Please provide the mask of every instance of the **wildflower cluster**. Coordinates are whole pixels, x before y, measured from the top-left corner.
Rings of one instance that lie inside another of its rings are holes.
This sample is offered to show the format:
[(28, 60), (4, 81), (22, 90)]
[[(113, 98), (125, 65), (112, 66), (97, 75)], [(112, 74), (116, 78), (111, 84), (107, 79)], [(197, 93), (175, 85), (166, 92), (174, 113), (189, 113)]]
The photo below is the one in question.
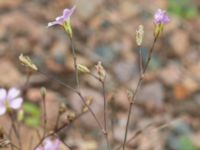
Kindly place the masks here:
[[(64, 28), (64, 30), (69, 36), (71, 40), (72, 50), (74, 60), (75, 74), (77, 82), (77, 88), (74, 88), (68, 85), (56, 78), (51, 78), (77, 94), (83, 102), (84, 106), (82, 108), (82, 113), (90, 112), (96, 121), (105, 137), (107, 144), (109, 150), (111, 149), (108, 136), (107, 125), (106, 94), (105, 87), (106, 71), (103, 66), (102, 62), (98, 62), (95, 67), (96, 69), (97, 75), (93, 75), (88, 67), (77, 63), (75, 50), (72, 41), (72, 29), (70, 19), (76, 8), (75, 6), (70, 9), (64, 9), (62, 16), (57, 17), (53, 22), (48, 22), (48, 27), (53, 27), (51, 26), (59, 25)], [(79, 72), (85, 73), (91, 75), (102, 83), (102, 87), (104, 103), (104, 125), (102, 125), (91, 108), (90, 107), (93, 101), (93, 97), (89, 97), (85, 98), (81, 93), (79, 89)], [(139, 80), (135, 94), (128, 90), (128, 98), (130, 102), (129, 112), (127, 121), (125, 134), (123, 146), (123, 150), (125, 150), (126, 142), (127, 135), (129, 126), (129, 121), (130, 119), (132, 106), (135, 99), (135, 96), (140, 86), (143, 79), (143, 75), (145, 72), (151, 59), (151, 55), (156, 41), (158, 37), (163, 30), (165, 24), (169, 23), (170, 20), (165, 10), (158, 9), (155, 14), (154, 17), (155, 31), (154, 29), (155, 39), (153, 45), (149, 51), (148, 60), (143, 69), (143, 65), (141, 65), (142, 71), (142, 75)], [(13, 110), (14, 111), (18, 110), (22, 107), (23, 99), (21, 96), (21, 91), (17, 88), (11, 88), (8, 90), (1, 88), (0, 91), (0, 115), (3, 115), (7, 113), (10, 115), (14, 130), (18, 139), (20, 148), (21, 148), (21, 142), (20, 144), (19, 134), (16, 129), (15, 123), (12, 119)], [(58, 115), (56, 126), (52, 133), (46, 133), (46, 127), (44, 124), (44, 132), (43, 136), (38, 144), (34, 148), (34, 150), (58, 150), (61, 142), (57, 137), (57, 133), (67, 126), (68, 124), (73, 122), (78, 116), (82, 116), (74, 113), (70, 113), (67, 117), (68, 121), (63, 126), (59, 126), (59, 117)], [(39, 69), (32, 61), (28, 56), (21, 54), (19, 57), (20, 63), (31, 71), (37, 71), (40, 73)], [(141, 46), (143, 41), (144, 35), (144, 29), (143, 25), (139, 25), (138, 29), (136, 31), (136, 42), (139, 48)], [(44, 107), (44, 111), (45, 113), (45, 100), (47, 92), (45, 88), (41, 88), (41, 94), (42, 98)], [(65, 113), (66, 109), (65, 105), (62, 105), (59, 110), (59, 115)], [(46, 114), (44, 113), (44, 120), (45, 124)], [(18, 121), (23, 119), (19, 117)], [(48, 77), (50, 76), (44, 74)], [(23, 116), (22, 114), (19, 116)]]

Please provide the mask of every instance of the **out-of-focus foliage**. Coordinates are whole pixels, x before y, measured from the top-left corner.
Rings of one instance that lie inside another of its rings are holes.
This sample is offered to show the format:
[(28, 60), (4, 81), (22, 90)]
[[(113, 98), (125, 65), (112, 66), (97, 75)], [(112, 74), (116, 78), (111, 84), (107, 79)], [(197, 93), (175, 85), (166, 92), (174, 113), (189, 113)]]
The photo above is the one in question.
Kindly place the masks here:
[(40, 115), (41, 113), (39, 107), (38, 107), (35, 105), (29, 102), (25, 102), (23, 105), (24, 113), (25, 111), (25, 116), (24, 120), (25, 124), (31, 127), (35, 127), (39, 126), (40, 122)]
[(191, 138), (185, 137), (187, 136), (183, 136), (179, 138), (179, 141), (181, 146), (181, 150), (198, 150), (194, 145), (190, 139)]
[(198, 11), (197, 7), (193, 4), (192, 5), (191, 0), (169, 0), (168, 10), (169, 12), (178, 16), (182, 18), (190, 19), (194, 18), (198, 16)]

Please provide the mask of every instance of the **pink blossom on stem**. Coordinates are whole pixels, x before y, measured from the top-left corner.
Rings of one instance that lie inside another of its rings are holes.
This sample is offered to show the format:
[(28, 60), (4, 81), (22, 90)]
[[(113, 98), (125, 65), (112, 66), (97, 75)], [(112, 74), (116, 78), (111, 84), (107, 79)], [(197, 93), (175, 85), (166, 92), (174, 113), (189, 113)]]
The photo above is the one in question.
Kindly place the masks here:
[(41, 147), (36, 148), (35, 150), (58, 150), (60, 142), (58, 139), (57, 139), (53, 141), (48, 138), (43, 141), (43, 146)]
[(170, 22), (169, 16), (167, 14), (165, 10), (158, 9), (155, 14), (154, 17), (154, 23), (157, 24), (166, 24)]
[(56, 17), (55, 21), (51, 22), (48, 23), (48, 27), (50, 27), (56, 25), (62, 25), (63, 26), (65, 22), (69, 21), (71, 16), (73, 13), (76, 7), (75, 6), (70, 9), (66, 9), (68, 8), (64, 9), (63, 14), (62, 16)]
[(20, 97), (20, 93), (21, 93), (19, 89), (15, 88), (12, 88), (7, 91), (5, 90), (7, 89), (1, 88), (0, 91), (0, 115), (2, 115), (6, 113), (7, 109), (12, 109), (16, 110), (20, 108), (22, 104), (23, 100), (23, 99), (24, 98)]

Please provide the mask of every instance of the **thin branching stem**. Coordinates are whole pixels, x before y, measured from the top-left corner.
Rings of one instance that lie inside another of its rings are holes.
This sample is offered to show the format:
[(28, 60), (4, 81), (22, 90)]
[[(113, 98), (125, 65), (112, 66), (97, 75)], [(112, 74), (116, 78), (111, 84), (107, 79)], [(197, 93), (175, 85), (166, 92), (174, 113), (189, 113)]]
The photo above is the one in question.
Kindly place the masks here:
[(9, 145), (10, 145), (12, 150), (14, 150), (14, 148), (18, 150), (20, 150), (19, 146), (18, 148), (14, 143), (12, 143), (11, 135), (12, 131), (12, 124), (10, 130), (9, 128), (9, 133), (7, 134), (6, 132), (5, 135), (6, 139), (10, 140), (9, 141)]
[(70, 146), (63, 140), (60, 141), (70, 150), (74, 150), (70, 147), (72, 146)]
[[(11, 142), (12, 140), (12, 124), (11, 124), (7, 137), (8, 137)], [(14, 148), (12, 144), (9, 146), (11, 146), (11, 150), (14, 150)]]
[(144, 75), (147, 69), (150, 62), (153, 50), (154, 50), (155, 44), (158, 38), (159, 34), (157, 34), (154, 38), (154, 40), (149, 52), (147, 61), (143, 69), (137, 84), (135, 91), (133, 93), (132, 100), (131, 98), (128, 112), (128, 116), (126, 126), (124, 139), (123, 146), (123, 150), (125, 150), (127, 137), (128, 136), (128, 132), (129, 126), (131, 115), (133, 105), (135, 101), (136, 96), (141, 86), (142, 82), (144, 78)]
[(88, 109), (96, 121), (100, 129), (104, 132), (105, 129), (103, 128), (101, 124), (96, 115), (89, 105), (86, 103), (85, 99), (81, 93), (80, 89), (79, 80), (78, 68), (77, 57), (74, 45), (73, 35), (71, 38), (70, 36), (71, 47), (73, 56), (74, 64), (75, 72), (76, 80), (78, 91), (76, 92), (79, 96), (84, 104)]
[(26, 80), (24, 86), (25, 91), (28, 87), (29, 83), (32, 73), (32, 72), (29, 71), (27, 74)]
[(59, 127), (60, 114), (61, 115), (59, 111), (58, 114), (56, 118), (55, 130), (56, 129)]
[(72, 51), (74, 64), (75, 73), (77, 88), (79, 89), (80, 88), (79, 81), (79, 74), (78, 69), (77, 56), (75, 50), (73, 36), (70, 38), (71, 43), (71, 47)]
[(103, 109), (104, 113), (104, 130), (105, 132), (104, 133), (106, 140), (108, 150), (111, 150), (110, 142), (109, 141), (108, 136), (107, 121), (107, 107), (106, 96), (105, 83), (105, 79), (106, 79), (105, 77), (104, 81), (101, 81), (102, 87), (103, 96), (104, 102), (104, 111)]
[(104, 126), (103, 130), (102, 130), (106, 140), (107, 145), (107, 149), (110, 150), (111, 150), (111, 145), (108, 138), (108, 134), (107, 123), (107, 106), (106, 97), (105, 82), (106, 76), (105, 79), (103, 81), (98, 77), (90, 72), (89, 75), (90, 75), (96, 79), (100, 82), (102, 86), (103, 99), (104, 103), (103, 101), (104, 105), (103, 111), (104, 113)]
[(37, 143), (33, 149), (34, 150), (42, 144), (43, 140), (44, 140), (48, 137), (55, 135), (60, 132), (60, 131), (66, 127), (71, 124), (82, 116), (84, 113), (80, 113), (82, 114), (77, 115), (74, 119), (73, 121), (65, 123), (60, 127), (56, 129), (53, 129), (55, 130), (47, 134), (42, 138), (40, 139), (38, 143)]
[(43, 95), (42, 93), (42, 98), (43, 112), (43, 128), (44, 132), (43, 133), (43, 138), (46, 134), (47, 128), (47, 118), (46, 105), (46, 94)]
[(16, 137), (17, 138), (20, 149), (22, 150), (22, 147), (21, 138), (17, 128), (15, 124), (15, 120), (11, 111), (10, 113), (8, 113), (11, 121), (11, 125)]
[(139, 51), (139, 61), (140, 71), (140, 75), (144, 74), (143, 73), (143, 59), (141, 46), (138, 47)]
[(107, 111), (106, 106), (107, 108), (106, 97), (105, 84), (105, 80), (101, 82), (102, 84), (103, 97), (104, 105), (104, 126), (106, 132), (107, 130)]
[(101, 130), (103, 131), (103, 128), (100, 122), (95, 114), (91, 108), (86, 102), (85, 99), (81, 93), (82, 92), (80, 92), (72, 87), (66, 84), (62, 81), (53, 76), (49, 75), (49, 74), (44, 72), (40, 70), (37, 71), (50, 79), (54, 80), (55, 81), (65, 87), (71, 90), (77, 94), (80, 98), (86, 107), (88, 107), (88, 111), (89, 110), (96, 121)]
[(86, 102), (83, 96), (79, 91), (78, 94), (84, 104), (88, 109), (94, 118), (97, 123), (99, 127), (102, 131), (104, 133), (105, 132), (103, 127), (97, 117), (93, 110), (91, 108)]
[(42, 71), (39, 69), (38, 68), (38, 72), (42, 74), (48, 78), (55, 81), (56, 82), (60, 84), (68, 89), (72, 90), (72, 91), (77, 93), (78, 91), (72, 87), (68, 85), (54, 76), (51, 75), (47, 73)]

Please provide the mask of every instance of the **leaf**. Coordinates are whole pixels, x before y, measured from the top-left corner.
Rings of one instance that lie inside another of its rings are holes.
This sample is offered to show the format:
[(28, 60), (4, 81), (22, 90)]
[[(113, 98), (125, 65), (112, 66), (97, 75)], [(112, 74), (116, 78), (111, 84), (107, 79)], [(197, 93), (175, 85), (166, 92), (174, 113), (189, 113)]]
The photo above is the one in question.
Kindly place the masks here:
[(23, 105), (24, 112), (30, 114), (32, 116), (40, 116), (40, 112), (39, 108), (35, 105), (31, 103), (27, 102), (26, 101)]
[(28, 117), (26, 118), (25, 119), (25, 124), (31, 127), (35, 127), (39, 126), (40, 122), (40, 119), (36, 117)]
[(25, 102), (23, 105), (24, 112), (25, 114), (25, 118), (24, 120), (25, 124), (31, 127), (35, 127), (39, 126), (40, 122), (40, 115), (41, 113), (39, 107), (29, 102)]

